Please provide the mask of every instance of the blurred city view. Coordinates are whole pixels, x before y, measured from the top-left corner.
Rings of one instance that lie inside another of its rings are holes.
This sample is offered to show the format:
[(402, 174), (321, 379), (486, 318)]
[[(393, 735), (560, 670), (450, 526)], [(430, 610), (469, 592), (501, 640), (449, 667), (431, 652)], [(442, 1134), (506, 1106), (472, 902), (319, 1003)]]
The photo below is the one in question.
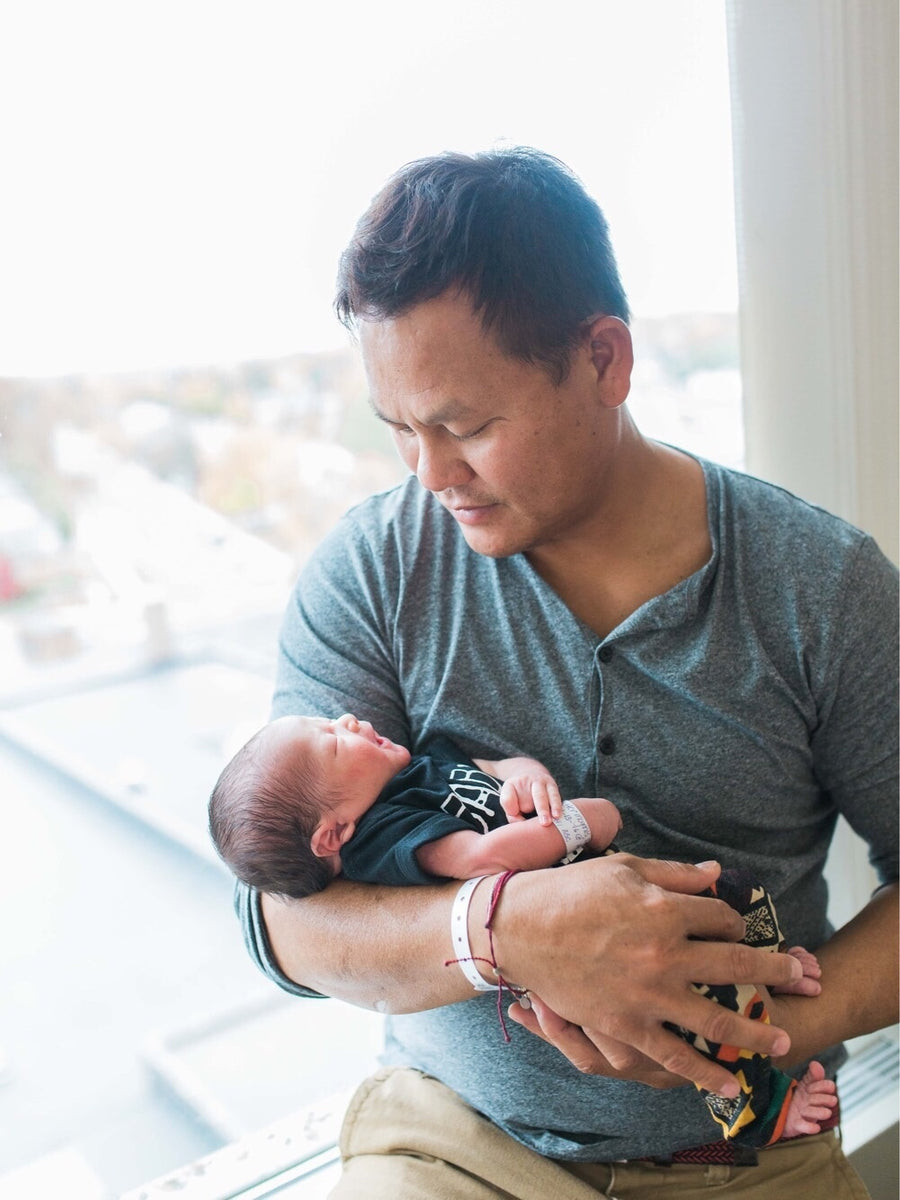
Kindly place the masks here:
[[(0, 962), (0, 1196), (63, 1195), (69, 1200), (108, 1200), (303, 1108), (310, 1154), (332, 1139), (340, 1098), (378, 1051), (378, 1018), (331, 1002), (282, 998), (247, 959), (231, 907), (231, 879), (208, 845), (205, 810), (210, 787), (232, 751), (266, 718), (280, 617), (294, 579), (310, 551), (348, 507), (404, 475), (386, 430), (370, 413), (357, 350), (343, 350), (173, 371), (0, 379), (0, 786), (6, 859), (0, 885), (6, 917)], [(736, 316), (712, 314), (638, 320), (632, 410), (645, 433), (738, 467), (743, 459)]]
[[(0, 380), (0, 660), (4, 665), (1, 695), (17, 694), (68, 665), (105, 661), (140, 650), (154, 662), (222, 637), (234, 653), (247, 652), (254, 638), (235, 639), (237, 623), (258, 624), (264, 614), (280, 613), (296, 570), (346, 508), (403, 477), (387, 431), (368, 411), (364, 378), (354, 346), (342, 350), (200, 369)], [(742, 450), (736, 319), (732, 313), (636, 321), (637, 355), (631, 408), (645, 433), (740, 467)]]

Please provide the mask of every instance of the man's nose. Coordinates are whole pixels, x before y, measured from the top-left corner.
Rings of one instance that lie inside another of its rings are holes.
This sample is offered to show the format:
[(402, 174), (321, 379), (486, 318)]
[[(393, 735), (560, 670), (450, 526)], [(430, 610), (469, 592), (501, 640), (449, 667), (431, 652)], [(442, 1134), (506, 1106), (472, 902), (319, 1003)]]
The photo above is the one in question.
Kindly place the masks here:
[(460, 486), (470, 481), (474, 473), (461, 456), (457, 446), (445, 438), (437, 437), (431, 439), (420, 436), (415, 467), (416, 475), (421, 485), (430, 492), (439, 493), (451, 488)]

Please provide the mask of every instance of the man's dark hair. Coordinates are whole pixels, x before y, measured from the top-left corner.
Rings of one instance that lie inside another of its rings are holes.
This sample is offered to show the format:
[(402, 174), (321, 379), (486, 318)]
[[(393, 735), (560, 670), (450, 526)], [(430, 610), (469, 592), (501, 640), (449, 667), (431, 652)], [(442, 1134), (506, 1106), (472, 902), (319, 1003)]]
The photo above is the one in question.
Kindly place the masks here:
[(392, 176), (362, 217), (340, 263), (335, 310), (348, 329), (360, 320), (384, 320), (401, 316), (420, 303), (455, 289), (468, 296), (484, 327), (508, 356), (542, 365), (557, 384), (564, 379), (586, 318), (610, 314), (628, 322), (629, 312), (603, 213), (579, 180), (561, 161), (531, 148), (519, 147), (468, 155), (448, 153), (411, 162)]
[(209, 800), (209, 831), (216, 850), (238, 879), (258, 890), (287, 897), (301, 898), (323, 890), (334, 877), (330, 863), (314, 855), (309, 841), (329, 800), (318, 780), (294, 757), (290, 774), (274, 771), (261, 754), (262, 729), (236, 754), (221, 773)]

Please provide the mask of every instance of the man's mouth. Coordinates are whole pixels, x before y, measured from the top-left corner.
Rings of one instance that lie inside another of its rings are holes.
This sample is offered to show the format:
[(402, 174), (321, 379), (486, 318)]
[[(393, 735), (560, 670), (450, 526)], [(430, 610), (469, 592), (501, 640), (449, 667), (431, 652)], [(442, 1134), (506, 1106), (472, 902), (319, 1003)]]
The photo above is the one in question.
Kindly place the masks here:
[(462, 504), (454, 504), (449, 507), (452, 514), (457, 520), (464, 524), (475, 524), (485, 519), (497, 507), (494, 502), (479, 504), (472, 503)]

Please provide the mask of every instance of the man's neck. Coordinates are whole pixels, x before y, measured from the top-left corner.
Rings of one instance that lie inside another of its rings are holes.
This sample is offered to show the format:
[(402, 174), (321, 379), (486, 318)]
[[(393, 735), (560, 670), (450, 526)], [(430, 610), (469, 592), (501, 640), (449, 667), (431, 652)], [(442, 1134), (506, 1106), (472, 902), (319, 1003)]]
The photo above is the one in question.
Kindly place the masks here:
[(558, 538), (527, 553), (533, 567), (581, 620), (603, 638), (645, 602), (664, 593), (706, 564), (711, 552), (704, 477), (699, 462), (677, 451), (645, 439), (636, 434), (627, 438), (601, 485), (601, 501), (593, 518), (568, 537)]

